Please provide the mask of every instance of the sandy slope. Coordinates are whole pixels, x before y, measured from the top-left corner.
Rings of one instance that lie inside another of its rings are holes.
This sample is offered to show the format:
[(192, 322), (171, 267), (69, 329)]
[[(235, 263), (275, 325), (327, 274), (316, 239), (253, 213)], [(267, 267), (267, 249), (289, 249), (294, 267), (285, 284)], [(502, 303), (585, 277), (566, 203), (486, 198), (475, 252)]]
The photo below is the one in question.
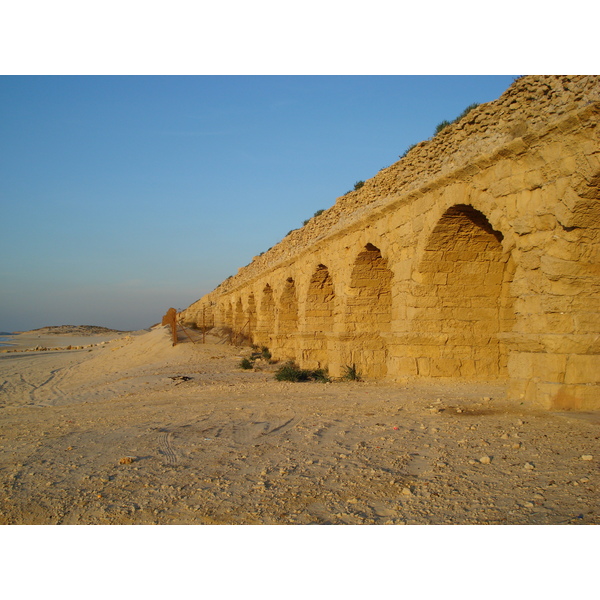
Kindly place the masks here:
[(0, 523), (585, 523), (599, 523), (598, 499), (599, 415), (546, 413), (504, 400), (503, 388), (496, 385), (421, 385), (404, 388), (383, 383), (284, 383), (273, 380), (273, 366), (262, 363), (260, 371), (242, 371), (237, 364), (250, 350), (233, 348), (212, 337), (206, 345), (185, 343), (172, 348), (166, 329), (159, 328), (140, 336), (123, 336), (105, 345), (83, 350), (0, 354)]

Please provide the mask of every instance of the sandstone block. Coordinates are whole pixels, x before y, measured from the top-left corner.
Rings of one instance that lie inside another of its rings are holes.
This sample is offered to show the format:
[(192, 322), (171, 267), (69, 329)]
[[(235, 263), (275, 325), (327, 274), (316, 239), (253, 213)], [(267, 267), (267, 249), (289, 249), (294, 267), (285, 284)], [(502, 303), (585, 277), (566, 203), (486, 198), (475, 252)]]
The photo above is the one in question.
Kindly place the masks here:
[(535, 170), (529, 170), (523, 174), (523, 188), (529, 190), (533, 190), (542, 187), (546, 181), (539, 169), (536, 168)]
[(448, 344), (440, 348), (440, 357), (445, 358), (454, 358), (462, 360), (473, 358), (474, 354), (472, 346), (462, 346), (456, 345)]
[(541, 270), (547, 277), (553, 280), (557, 280), (562, 277), (578, 277), (585, 273), (585, 266), (579, 262), (572, 260), (567, 260), (546, 254), (541, 257)]
[(475, 368), (478, 379), (494, 379), (498, 377), (500, 373), (499, 365), (497, 357), (488, 358), (480, 359), (475, 360)]
[(536, 337), (538, 341), (543, 347), (544, 351), (551, 352), (570, 354), (595, 354), (600, 353), (600, 340), (597, 334), (541, 334)]
[(417, 374), (421, 376), (428, 377), (431, 375), (431, 368), (430, 370), (431, 359), (429, 358), (421, 357), (416, 359), (417, 363)]
[(600, 409), (600, 386), (596, 385), (582, 385), (578, 384), (566, 385), (542, 383), (536, 385), (535, 399), (536, 403), (545, 408), (556, 410), (596, 410)]
[(557, 221), (555, 216), (551, 214), (535, 215), (534, 220), (535, 227), (537, 231), (551, 231), (555, 229), (557, 224)]
[(564, 382), (570, 384), (600, 384), (600, 354), (592, 355), (572, 355), (568, 357)]
[(430, 361), (430, 374), (434, 377), (456, 377), (460, 375), (460, 360), (448, 358), (437, 358)]
[(513, 221), (513, 229), (517, 235), (525, 235), (534, 231), (535, 225), (534, 221), (533, 216), (521, 216)]
[(547, 164), (560, 161), (563, 156), (565, 151), (563, 146), (560, 142), (557, 141), (553, 142), (549, 142), (540, 147), (538, 151), (541, 158), (544, 164)]
[(550, 168), (554, 169), (560, 176), (570, 176), (578, 170), (578, 164), (577, 157), (573, 155), (567, 156), (563, 155), (560, 160), (554, 162), (550, 164)]
[(585, 288), (584, 282), (575, 278), (568, 278), (564, 277), (556, 280), (550, 279), (544, 289), (547, 294), (557, 296), (576, 296), (582, 293)]
[(460, 372), (460, 376), (471, 379), (477, 375), (477, 369), (475, 360), (469, 359), (461, 359)]
[(508, 359), (508, 367), (510, 376), (519, 379), (524, 379), (537, 378), (543, 381), (562, 383), (565, 379), (565, 374), (567, 362), (567, 355), (561, 354), (527, 353), (512, 353)]
[(600, 333), (600, 312), (581, 312), (573, 315), (573, 317), (575, 324), (575, 330), (578, 332), (589, 332), (587, 333), (595, 332)]
[(417, 359), (410, 357), (400, 357), (402, 358), (393, 359), (392, 363), (396, 368), (398, 373), (402, 376), (414, 376), (419, 374), (419, 370), (417, 366)]

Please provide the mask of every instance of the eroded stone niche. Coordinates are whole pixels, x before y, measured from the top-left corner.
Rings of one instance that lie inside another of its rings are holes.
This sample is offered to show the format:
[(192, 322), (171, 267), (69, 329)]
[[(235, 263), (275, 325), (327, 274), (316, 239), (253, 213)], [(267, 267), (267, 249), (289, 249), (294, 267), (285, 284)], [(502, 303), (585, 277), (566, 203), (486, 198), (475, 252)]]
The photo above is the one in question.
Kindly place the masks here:
[(369, 242), (356, 259), (352, 271), (346, 306), (345, 331), (352, 336), (352, 347), (348, 366), (356, 366), (359, 371), (373, 377), (384, 377), (387, 373), (386, 359), (387, 355), (386, 344), (383, 335), (390, 332), (391, 316), (391, 289), (392, 273), (388, 267), (387, 260), (383, 258), (379, 249)]
[(274, 354), (275, 358), (288, 359), (294, 359), (296, 355), (296, 344), (298, 329), (298, 302), (296, 294), (296, 286), (293, 278), (289, 277), (286, 282), (278, 304), (276, 328), (275, 332), (277, 341)]
[(267, 347), (271, 346), (270, 334), (275, 331), (275, 305), (272, 288), (267, 283), (262, 290), (260, 305), (258, 313), (257, 330), (255, 334), (255, 343), (261, 347), (265, 346)]
[(310, 281), (307, 295), (305, 311), (305, 328), (302, 343), (302, 361), (311, 369), (327, 368), (329, 362), (328, 353), (328, 334), (333, 333), (335, 321), (335, 293), (333, 283), (327, 267), (319, 263)]
[(256, 305), (254, 297), (254, 294), (250, 294), (248, 300), (247, 317), (248, 331), (248, 335), (250, 339), (254, 339), (256, 335), (257, 320)]
[(503, 237), (500, 232), (494, 231), (484, 215), (470, 206), (460, 205), (451, 208), (444, 214), (433, 231), (418, 269), (421, 282), (414, 287), (414, 333), (442, 334), (435, 344), (423, 346), (421, 356), (417, 357), (418, 373), (425, 376), (459, 376), (463, 378), (494, 379), (507, 376), (506, 349), (499, 334), (509, 328), (514, 320), (507, 311), (511, 303), (508, 298), (510, 282), (505, 276), (508, 254), (504, 252), (501, 244)]

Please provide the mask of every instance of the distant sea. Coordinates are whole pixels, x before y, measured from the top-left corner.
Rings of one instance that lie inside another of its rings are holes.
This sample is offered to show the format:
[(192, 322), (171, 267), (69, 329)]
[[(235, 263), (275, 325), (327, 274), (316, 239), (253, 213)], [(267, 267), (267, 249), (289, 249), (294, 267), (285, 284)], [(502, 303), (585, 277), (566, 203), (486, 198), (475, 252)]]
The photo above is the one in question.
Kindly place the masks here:
[(10, 332), (0, 332), (0, 346), (6, 346), (11, 345), (6, 343), (11, 341), (11, 337), (6, 337), (9, 336), (17, 335)]

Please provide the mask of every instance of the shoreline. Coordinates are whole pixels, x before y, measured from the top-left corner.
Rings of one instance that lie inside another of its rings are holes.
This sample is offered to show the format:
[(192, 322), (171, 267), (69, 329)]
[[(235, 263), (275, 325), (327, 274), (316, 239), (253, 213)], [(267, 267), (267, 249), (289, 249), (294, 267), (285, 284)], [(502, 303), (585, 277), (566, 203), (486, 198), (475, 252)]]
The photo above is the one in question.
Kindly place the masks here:
[(14, 343), (11, 343), (11, 338), (19, 334), (13, 333), (11, 334), (5, 334), (0, 336), (0, 349), (4, 348), (5, 347), (9, 347), (14, 345)]
[(127, 337), (140, 335), (146, 332), (146, 330), (122, 332), (99, 334), (76, 335), (56, 333), (42, 333), (38, 334), (30, 332), (15, 333), (5, 342), (1, 341), (9, 336), (0, 336), (0, 353), (6, 353), (34, 351), (46, 351), (72, 349), (80, 349), (105, 344), (111, 341), (122, 339)]

